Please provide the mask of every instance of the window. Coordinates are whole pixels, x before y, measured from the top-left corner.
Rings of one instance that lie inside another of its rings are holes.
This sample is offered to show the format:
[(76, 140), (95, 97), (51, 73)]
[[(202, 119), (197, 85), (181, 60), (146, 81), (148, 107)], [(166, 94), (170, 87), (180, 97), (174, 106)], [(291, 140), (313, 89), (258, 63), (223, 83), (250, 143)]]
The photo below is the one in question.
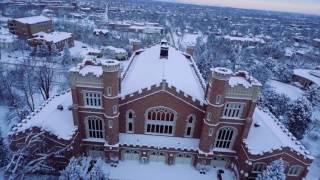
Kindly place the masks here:
[(102, 104), (101, 101), (102, 103), (101, 98), (101, 93), (99, 92), (84, 92), (84, 102), (85, 106), (92, 107), (101, 107)]
[(212, 118), (212, 114), (213, 113), (209, 112), (207, 114), (207, 120), (209, 120), (209, 122)]
[(211, 136), (213, 135), (214, 130), (215, 129), (211, 128), (210, 127), (208, 135)]
[(291, 176), (299, 176), (301, 173), (303, 169), (303, 167), (298, 165), (293, 165), (289, 168), (288, 173), (288, 175)]
[(255, 173), (260, 173), (265, 170), (267, 166), (266, 163), (260, 162), (255, 163), (253, 165), (252, 172)]
[(243, 111), (244, 104), (238, 103), (229, 103), (227, 104), (226, 104), (223, 114), (224, 117), (236, 118), (240, 118), (242, 114), (242, 109)]
[(220, 104), (222, 99), (222, 96), (221, 95), (217, 95), (216, 98), (216, 102), (214, 103), (219, 104)]
[(117, 107), (117, 105), (114, 105), (113, 108), (113, 113), (116, 114), (118, 112)]
[(128, 110), (126, 116), (127, 116), (126, 119), (126, 132), (129, 133), (133, 133), (134, 131), (134, 120), (135, 114), (134, 116), (134, 111), (130, 110)]
[(220, 129), (218, 131), (214, 145), (215, 145), (215, 148), (220, 148), (231, 149), (232, 147), (232, 143), (235, 136), (235, 132), (234, 128), (228, 127), (224, 127)]
[(112, 128), (113, 126), (113, 121), (111, 120), (109, 120), (108, 123), (109, 128)]
[(193, 115), (189, 115), (187, 119), (185, 133), (185, 137), (192, 137), (193, 135), (194, 128), (195, 124), (195, 116)]
[(107, 87), (107, 96), (112, 96), (112, 88), (111, 87)]
[(145, 132), (146, 134), (165, 135), (174, 135), (175, 130), (176, 112), (170, 109), (171, 108), (161, 107), (153, 107), (155, 108), (151, 108), (146, 111)]
[(104, 129), (103, 120), (101, 118), (94, 116), (90, 116), (86, 118), (87, 132), (87, 137), (90, 138), (104, 138)]

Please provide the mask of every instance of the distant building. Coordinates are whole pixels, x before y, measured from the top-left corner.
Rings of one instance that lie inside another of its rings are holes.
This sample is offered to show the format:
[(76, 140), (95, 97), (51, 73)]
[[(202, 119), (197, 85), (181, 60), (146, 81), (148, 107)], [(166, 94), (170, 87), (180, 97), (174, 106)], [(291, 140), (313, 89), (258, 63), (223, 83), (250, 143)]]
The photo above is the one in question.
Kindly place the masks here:
[(320, 39), (318, 38), (314, 39), (313, 40), (313, 46), (316, 47), (320, 48)]
[(40, 32), (45, 32), (50, 33), (48, 32), (53, 32), (53, 24), (52, 20), (46, 17), (42, 16), (34, 16), (30, 17), (20, 18), (9, 20), (8, 21), (8, 26), (10, 33), (11, 33), (23, 38), (30, 38), (34, 35), (33, 34)]
[(297, 82), (305, 89), (309, 89), (312, 85), (320, 86), (320, 68), (318, 67), (315, 69), (294, 69), (293, 80), (293, 81)]
[(42, 45), (46, 45), (47, 46), (49, 51), (52, 51), (54, 47), (56, 50), (57, 51), (62, 51), (65, 46), (66, 43), (68, 43), (68, 47), (73, 47), (74, 45), (74, 40), (73, 35), (72, 33), (62, 32), (53, 32), (51, 33), (39, 32), (35, 34), (34, 34), (32, 38), (28, 39), (28, 42), (29, 46), (33, 47), (37, 47)]

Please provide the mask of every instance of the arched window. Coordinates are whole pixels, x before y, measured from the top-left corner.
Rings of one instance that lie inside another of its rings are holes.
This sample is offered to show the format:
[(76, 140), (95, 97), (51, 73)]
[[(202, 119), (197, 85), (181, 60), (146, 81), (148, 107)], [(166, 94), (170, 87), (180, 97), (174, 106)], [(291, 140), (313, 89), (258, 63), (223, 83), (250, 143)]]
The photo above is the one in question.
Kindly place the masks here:
[(255, 164), (254, 162), (252, 169), (252, 173), (260, 173), (266, 169), (267, 165), (266, 163), (260, 162), (256, 162)]
[(102, 119), (96, 116), (90, 116), (86, 118), (86, 122), (87, 136), (89, 138), (104, 138), (104, 124)]
[(290, 167), (288, 171), (288, 175), (291, 176), (299, 176), (303, 170), (303, 167), (299, 165), (294, 165), (290, 166)]
[(160, 106), (158, 107), (149, 108), (146, 112), (145, 115), (146, 120), (145, 123), (145, 133), (147, 134), (166, 135), (174, 135), (175, 128), (176, 112), (170, 108)]
[(216, 137), (214, 145), (215, 148), (220, 148), (231, 149), (233, 144), (234, 137), (236, 136), (236, 130), (234, 128), (228, 127), (222, 127), (224, 128), (220, 128), (216, 135)]
[(128, 110), (126, 114), (126, 132), (129, 133), (133, 133), (134, 131), (134, 119), (135, 115), (133, 110)]
[(187, 118), (185, 133), (185, 137), (192, 137), (193, 135), (195, 123), (196, 119), (194, 115), (189, 115)]

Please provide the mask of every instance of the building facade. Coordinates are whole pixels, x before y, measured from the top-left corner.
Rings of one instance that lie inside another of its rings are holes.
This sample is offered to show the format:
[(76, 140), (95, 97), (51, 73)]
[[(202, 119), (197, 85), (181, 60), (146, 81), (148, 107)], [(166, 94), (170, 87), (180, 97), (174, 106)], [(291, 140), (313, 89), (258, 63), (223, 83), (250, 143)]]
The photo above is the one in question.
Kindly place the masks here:
[[(53, 115), (38, 113), (13, 129), (12, 135), (13, 139), (24, 130), (34, 126), (35, 122), (47, 116), (46, 122), (57, 121), (54, 116), (59, 116), (59, 120), (70, 127), (61, 132), (61, 127), (51, 125), (50, 131), (58, 137), (62, 138), (69, 129), (76, 129), (66, 134), (71, 134), (68, 140), (75, 139), (78, 148), (73, 148), (73, 155), (84, 153), (94, 157), (102, 157), (108, 162), (116, 163), (121, 160), (135, 160), (144, 163), (155, 161), (166, 163), (170, 165), (179, 164), (189, 164), (200, 170), (204, 170), (209, 167), (226, 168), (230, 169), (234, 172), (237, 179), (253, 179), (266, 168), (271, 161), (278, 159), (283, 159), (286, 165), (285, 170), (288, 178), (295, 180), (303, 179), (306, 175), (313, 158), (304, 148), (284, 127), (280, 122), (267, 112), (255, 106), (261, 85), (257, 80), (250, 76), (244, 71), (234, 72), (225, 68), (212, 68), (208, 83), (204, 81), (192, 57), (171, 47), (164, 41), (159, 45), (144, 49), (136, 49), (126, 66), (115, 60), (87, 60), (70, 70), (71, 91), (65, 93), (49, 101), (42, 109), (52, 108)], [(60, 110), (54, 108), (58, 103)]]
[(31, 17), (20, 18), (9, 20), (8, 22), (8, 26), (10, 33), (14, 34), (22, 38), (30, 38), (34, 35), (33, 34), (40, 32), (48, 32), (46, 33), (52, 32), (54, 31), (53, 27), (53, 23), (52, 20), (46, 17), (42, 16), (33, 16)]
[(35, 48), (40, 48), (43, 44), (47, 48), (49, 52), (55, 51), (59, 52), (63, 50), (63, 49), (66, 45), (66, 43), (69, 48), (72, 47), (74, 47), (74, 38), (72, 33), (62, 32), (50, 32), (52, 33), (38, 32), (40, 33), (33, 34), (33, 37), (27, 40), (29, 46)]

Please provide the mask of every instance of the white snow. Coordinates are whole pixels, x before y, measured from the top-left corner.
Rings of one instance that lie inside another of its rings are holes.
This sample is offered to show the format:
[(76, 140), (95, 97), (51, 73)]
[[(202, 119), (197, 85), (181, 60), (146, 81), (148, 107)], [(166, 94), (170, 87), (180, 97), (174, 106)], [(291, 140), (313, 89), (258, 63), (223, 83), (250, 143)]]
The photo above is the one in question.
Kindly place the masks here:
[(6, 106), (0, 106), (0, 127), (1, 135), (2, 137), (6, 137), (8, 132), (8, 122), (6, 120), (6, 116), (9, 111), (9, 108)]
[(80, 75), (85, 76), (90, 73), (94, 74), (97, 78), (98, 77), (102, 76), (103, 72), (103, 70), (101, 66), (89, 65), (84, 66), (82, 69), (79, 70), (79, 74), (82, 74)]
[(170, 86), (171, 85), (184, 92), (201, 101), (205, 100), (204, 99), (204, 89), (202, 88), (201, 81), (197, 76), (195, 71), (196, 65), (192, 61), (187, 59), (182, 53), (175, 49), (169, 46), (169, 54), (168, 59), (164, 58), (160, 59), (160, 45), (156, 45), (152, 47), (147, 49), (146, 49), (134, 58), (133, 58), (128, 70), (123, 79), (122, 84), (122, 95), (127, 95), (140, 90), (162, 82), (162, 80), (166, 80)]
[(103, 49), (107, 49), (111, 51), (114, 51), (116, 53), (127, 53), (125, 49), (121, 48), (117, 48), (112, 46), (108, 46), (101, 48)]
[(304, 91), (297, 87), (290, 84), (283, 83), (275, 80), (270, 80), (265, 83), (275, 90), (275, 92), (280, 93), (278, 94), (283, 94), (287, 96), (293, 101), (294, 101), (303, 96), (304, 92)]
[(43, 41), (51, 42), (55, 43), (60, 42), (64, 40), (68, 39), (72, 37), (72, 33), (62, 32), (55, 32), (57, 31), (51, 33), (41, 32), (40, 32), (33, 34), (35, 37), (30, 39), (45, 40)]
[(252, 87), (252, 86), (245, 78), (237, 76), (232, 76), (234, 77), (230, 77), (229, 81), (229, 85), (232, 87), (234, 87), (238, 85), (242, 85), (246, 88)]
[[(258, 154), (269, 151), (273, 149), (279, 149), (282, 147), (287, 147), (291, 148), (300, 153), (310, 157), (309, 152), (297, 141), (295, 139), (292, 135), (288, 135), (288, 130), (284, 126), (279, 123), (277, 119), (270, 114), (256, 107), (253, 117), (253, 122), (249, 132), (248, 137), (246, 141), (250, 153), (254, 154)], [(255, 127), (254, 124), (259, 124), (259, 127)]]
[(136, 134), (132, 134), (120, 133), (119, 138), (119, 143), (122, 144), (131, 145), (135, 145), (151, 147), (167, 148), (182, 149), (193, 150), (197, 150), (199, 145), (199, 139), (189, 138), (178, 137), (158, 136), (152, 135)]
[(199, 37), (199, 34), (195, 34), (185, 33), (183, 36), (182, 40), (181, 41), (182, 45), (189, 46), (195, 46), (197, 42), (197, 38)]
[[(72, 111), (67, 108), (72, 105), (72, 99), (71, 92), (69, 91), (63, 94), (55, 96), (51, 98), (41, 106), (33, 113), (16, 126), (12, 129), (18, 132), (34, 127), (42, 128), (44, 130), (55, 135), (59, 138), (65, 139), (67, 140), (71, 138), (74, 133), (76, 129), (73, 123)], [(58, 110), (56, 106), (61, 105), (63, 106), (63, 110)]]
[(43, 22), (50, 21), (50, 19), (44, 16), (32, 16), (30, 17), (18, 18), (14, 20), (21, 22), (21, 23), (30, 24), (35, 24)]
[(231, 41), (235, 41), (250, 42), (260, 43), (264, 44), (265, 42), (263, 39), (255, 37), (240, 37), (227, 35), (222, 38), (227, 39)]
[(117, 167), (112, 167), (108, 164), (103, 165), (103, 170), (105, 173), (110, 175), (110, 179), (136, 180), (196, 180), (217, 180), (217, 172), (219, 169), (223, 169), (224, 173), (222, 177), (225, 180), (234, 180), (236, 179), (231, 171), (223, 168), (216, 168), (210, 167), (206, 174), (201, 174), (192, 166), (188, 164), (182, 164), (168, 165), (162, 162), (150, 162), (146, 164), (142, 164), (135, 160), (127, 160), (123, 161), (120, 161)]
[(72, 56), (73, 57), (82, 57), (82, 58), (86, 57), (89, 52), (100, 52), (99, 50), (91, 47), (87, 44), (84, 43), (80, 41), (74, 41), (74, 47), (72, 47), (69, 49)]
[(296, 75), (302, 77), (311, 81), (319, 86), (320, 86), (320, 70), (304, 69), (294, 69), (294, 75)]

